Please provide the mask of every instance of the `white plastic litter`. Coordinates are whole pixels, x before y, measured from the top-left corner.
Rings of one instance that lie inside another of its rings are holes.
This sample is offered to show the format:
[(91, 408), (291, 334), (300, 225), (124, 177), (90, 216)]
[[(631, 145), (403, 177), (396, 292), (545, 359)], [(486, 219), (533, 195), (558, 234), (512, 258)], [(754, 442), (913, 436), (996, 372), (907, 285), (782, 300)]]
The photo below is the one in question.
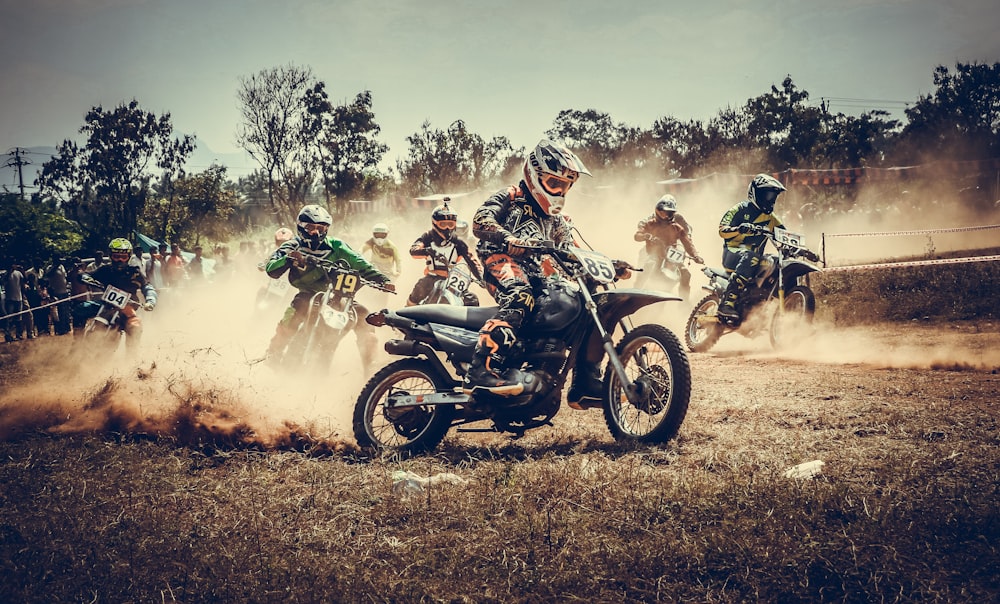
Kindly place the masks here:
[(792, 479), (808, 479), (820, 474), (825, 463), (820, 460), (813, 460), (788, 468), (784, 473), (784, 477)]
[(423, 492), (427, 487), (445, 484), (449, 484), (458, 485), (467, 483), (467, 480), (453, 473), (439, 473), (429, 477), (424, 477), (409, 471), (397, 470), (392, 473), (392, 492), (399, 494), (410, 494)]

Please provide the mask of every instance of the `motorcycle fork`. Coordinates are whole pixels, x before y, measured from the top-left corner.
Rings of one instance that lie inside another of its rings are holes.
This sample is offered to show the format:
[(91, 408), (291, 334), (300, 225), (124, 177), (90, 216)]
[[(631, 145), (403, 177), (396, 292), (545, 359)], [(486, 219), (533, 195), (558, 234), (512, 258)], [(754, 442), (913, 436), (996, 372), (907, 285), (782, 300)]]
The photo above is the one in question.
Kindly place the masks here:
[[(614, 348), (611, 335), (604, 327), (597, 311), (597, 306), (584, 281), (578, 276), (577, 280), (585, 300), (585, 307), (590, 314), (602, 341), (602, 346), (608, 357), (611, 366), (623, 388), (630, 403), (634, 405), (639, 405), (638, 394), (634, 384), (629, 380), (624, 367)], [(624, 330), (625, 324), (621, 323)]]

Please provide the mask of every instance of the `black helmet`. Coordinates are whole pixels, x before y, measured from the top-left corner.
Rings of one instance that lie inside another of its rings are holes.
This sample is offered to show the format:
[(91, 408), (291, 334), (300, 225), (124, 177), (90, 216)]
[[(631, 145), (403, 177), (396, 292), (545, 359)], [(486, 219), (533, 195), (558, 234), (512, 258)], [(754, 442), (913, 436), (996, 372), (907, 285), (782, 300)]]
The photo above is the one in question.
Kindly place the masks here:
[(754, 205), (766, 214), (770, 214), (774, 211), (775, 202), (779, 194), (787, 189), (777, 180), (769, 175), (761, 173), (755, 176), (749, 185), (747, 196), (749, 202)]
[(432, 224), (435, 231), (445, 240), (450, 239), (451, 235), (455, 230), (457, 225), (457, 215), (446, 203), (433, 209), (432, 216)]

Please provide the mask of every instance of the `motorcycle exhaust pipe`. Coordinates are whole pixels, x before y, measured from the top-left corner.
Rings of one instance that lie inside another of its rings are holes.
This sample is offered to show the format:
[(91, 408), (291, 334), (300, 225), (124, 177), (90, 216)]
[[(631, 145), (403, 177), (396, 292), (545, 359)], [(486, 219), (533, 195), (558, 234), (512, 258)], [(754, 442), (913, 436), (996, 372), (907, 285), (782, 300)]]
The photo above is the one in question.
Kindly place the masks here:
[(422, 344), (411, 340), (403, 340), (393, 339), (386, 342), (384, 346), (385, 351), (391, 355), (404, 356), (418, 356), (421, 352), (420, 348), (426, 346)]

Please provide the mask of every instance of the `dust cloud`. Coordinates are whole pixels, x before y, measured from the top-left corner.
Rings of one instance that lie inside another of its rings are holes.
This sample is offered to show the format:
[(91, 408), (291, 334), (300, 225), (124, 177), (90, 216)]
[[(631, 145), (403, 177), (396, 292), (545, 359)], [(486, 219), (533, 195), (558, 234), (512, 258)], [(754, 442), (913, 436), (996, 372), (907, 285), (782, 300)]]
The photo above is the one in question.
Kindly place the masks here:
[[(354, 400), (365, 382), (353, 335), (345, 337), (328, 372), (318, 375), (275, 371), (260, 361), (288, 298), (259, 306), (256, 299), (268, 280), (249, 260), (228, 279), (161, 292), (160, 304), (153, 313), (143, 313), (145, 329), (141, 344), (133, 352), (122, 347), (107, 358), (95, 358), (67, 336), (39, 339), (23, 347), (16, 377), (0, 395), (0, 438), (10, 438), (27, 430), (67, 433), (117, 432), (172, 438), (192, 445), (257, 447), (266, 449), (345, 450), (354, 446), (351, 423)], [(983, 332), (930, 330), (913, 338), (917, 325), (846, 329), (817, 323), (781, 351), (772, 351), (766, 335), (752, 340), (730, 333), (708, 354), (739, 355), (839, 364), (946, 369), (994, 369), (1000, 366), (1000, 353), (995, 345), (996, 326), (986, 326)], [(603, 177), (573, 189), (565, 209), (586, 244), (613, 257), (636, 263), (641, 244), (632, 239), (638, 221), (649, 215), (664, 189), (661, 185)], [(797, 216), (793, 195), (782, 196), (778, 209), (790, 228), (805, 233), (809, 247), (817, 251), (823, 234), (949, 227), (1000, 223), (1000, 215), (977, 215), (956, 201), (938, 197), (921, 212), (906, 211), (905, 201), (919, 192), (871, 201), (862, 191), (857, 212), (825, 215), (807, 222)], [(399, 307), (422, 272), (423, 263), (406, 254), (412, 240), (430, 227), (429, 210), (355, 217), (350, 228), (334, 228), (334, 233), (359, 251), (375, 222), (386, 222), (405, 266), (394, 297), (363, 289), (358, 300), (370, 309)], [(722, 213), (745, 196), (746, 183), (705, 184), (676, 194), (680, 211), (692, 225), (694, 243), (709, 265), (721, 266), (721, 244), (716, 228)], [(905, 244), (900, 238), (871, 239), (863, 247), (856, 238), (828, 244), (828, 251), (842, 264), (900, 257), (953, 245), (965, 249), (996, 244), (995, 231), (960, 235), (953, 244), (944, 235)], [(655, 322), (670, 327), (683, 343), (684, 323), (707, 278), (692, 264), (692, 300), (654, 305), (637, 314), (636, 323)], [(477, 206), (497, 189), (490, 189), (452, 200), (460, 219), (470, 220)], [(484, 306), (494, 304), (486, 291), (476, 289)], [(389, 329), (378, 329), (381, 342), (391, 336)], [(382, 351), (376, 368), (391, 359)]]

